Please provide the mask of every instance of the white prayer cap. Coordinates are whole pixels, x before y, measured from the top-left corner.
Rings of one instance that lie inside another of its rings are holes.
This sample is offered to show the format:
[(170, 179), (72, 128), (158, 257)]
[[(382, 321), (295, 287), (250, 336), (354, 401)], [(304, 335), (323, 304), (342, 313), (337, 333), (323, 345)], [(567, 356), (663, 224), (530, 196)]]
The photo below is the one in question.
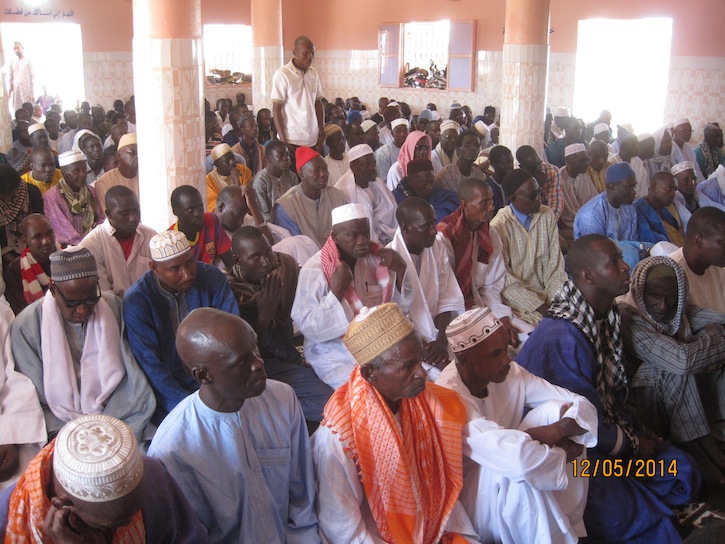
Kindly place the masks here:
[(66, 424), (60, 431), (56, 439), (53, 460), (53, 471), (62, 488), (72, 496), (87, 502), (101, 503), (111, 501), (126, 496), (138, 487), (142, 480), (144, 472), (144, 463), (139, 451), (135, 436), (127, 424), (115, 418), (101, 414), (93, 414), (79, 417)]
[(341, 223), (358, 219), (368, 219), (368, 215), (366, 209), (362, 204), (354, 203), (343, 205), (333, 209), (331, 213), (332, 223), (333, 226)]
[(554, 117), (570, 117), (571, 115), (570, 110), (568, 107), (564, 106), (559, 106), (554, 109)]
[(679, 126), (686, 124), (691, 124), (689, 120), (690, 119), (684, 118), (679, 118), (681, 119), (677, 119), (674, 123), (673, 128), (677, 128)]
[(685, 161), (675, 165), (671, 167), (671, 172), (673, 176), (675, 176), (680, 173), (689, 169), (694, 171), (694, 163), (691, 161)]
[(62, 167), (78, 162), (85, 161), (86, 159), (85, 155), (79, 150), (73, 150), (60, 154), (58, 157), (59, 166)]
[(462, 107), (461, 103), (455, 102), (451, 103), (451, 104), (449, 109), (453, 110), (454, 109), (461, 109)]
[(468, 349), (478, 344), (486, 338), (490, 336), (497, 330), (503, 326), (502, 322), (493, 313), (488, 307), (481, 307), (467, 311), (453, 320), (446, 329), (447, 338), (453, 352), (460, 352)]
[(395, 107), (400, 107), (398, 102), (394, 101), (390, 101), (388, 104), (388, 107), (392, 106)]
[(187, 239), (183, 232), (171, 230), (157, 234), (150, 240), (149, 245), (152, 259), (156, 262), (162, 262), (170, 260), (187, 251), (191, 251)]
[(440, 114), (438, 111), (434, 110), (432, 113), (432, 121), (439, 121), (441, 118)]
[(638, 141), (641, 142), (642, 142), (648, 139), (653, 139), (653, 135), (648, 132), (644, 132), (642, 133), (637, 135)]
[(602, 133), (608, 133), (609, 131), (609, 126), (605, 123), (599, 123), (594, 126), (593, 132), (595, 136)]
[(474, 128), (480, 135), (480, 136), (484, 138), (488, 137), (490, 130), (482, 120), (480, 120), (475, 123), (474, 124)]
[(348, 153), (349, 162), (351, 163), (356, 160), (362, 157), (367, 155), (374, 154), (373, 150), (369, 145), (365, 144), (360, 144), (351, 148)]
[(94, 136), (100, 140), (96, 134), (91, 131), (86, 129), (82, 129), (77, 131), (74, 137), (72, 148), (74, 150), (81, 151), (80, 146), (80, 141), (83, 136), (89, 134)]
[(361, 123), (361, 126), (364, 132), (366, 132), (375, 126), (377, 126), (375, 122), (371, 120), (366, 120)]
[(211, 152), (211, 156), (214, 161), (231, 152), (231, 149), (229, 145), (225, 143), (216, 145)]
[(565, 151), (565, 157), (578, 153), (583, 152), (587, 152), (585, 145), (581, 143), (574, 143), (566, 146)]
[(128, 133), (121, 136), (119, 141), (118, 148), (116, 149), (120, 150), (125, 147), (130, 145), (137, 144), (137, 133)]
[(392, 130), (401, 125), (406, 125), (404, 126), (408, 127), (408, 121), (403, 118), (399, 118), (394, 120), (391, 122), (391, 130)]
[(368, 110), (361, 110), (360, 113), (362, 117), (363, 120), (369, 120), (371, 116)]
[(45, 125), (42, 123), (35, 123), (28, 128), (28, 135), (31, 135), (36, 132), (40, 130), (46, 130)]
[(460, 129), (460, 125), (456, 122), (452, 120), (446, 120), (441, 123), (440, 132), (441, 134), (447, 130), (454, 129), (457, 133)]

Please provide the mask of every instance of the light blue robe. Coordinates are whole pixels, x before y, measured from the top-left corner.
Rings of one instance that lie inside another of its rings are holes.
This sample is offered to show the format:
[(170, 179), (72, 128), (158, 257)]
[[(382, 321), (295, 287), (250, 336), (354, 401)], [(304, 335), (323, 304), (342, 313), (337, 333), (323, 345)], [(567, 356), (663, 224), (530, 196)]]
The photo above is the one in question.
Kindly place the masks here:
[(164, 420), (158, 430), (149, 449), (149, 455), (160, 460), (176, 480), (202, 523), (208, 529), (210, 542), (237, 544), (249, 542), (270, 544), (279, 543), (315, 544), (320, 542), (315, 505), (316, 488), (307, 429), (302, 411), (293, 391), (287, 384), (267, 379), (266, 389), (260, 396), (246, 399), (239, 412), (225, 413), (215, 411), (205, 405), (196, 392), (180, 402)]

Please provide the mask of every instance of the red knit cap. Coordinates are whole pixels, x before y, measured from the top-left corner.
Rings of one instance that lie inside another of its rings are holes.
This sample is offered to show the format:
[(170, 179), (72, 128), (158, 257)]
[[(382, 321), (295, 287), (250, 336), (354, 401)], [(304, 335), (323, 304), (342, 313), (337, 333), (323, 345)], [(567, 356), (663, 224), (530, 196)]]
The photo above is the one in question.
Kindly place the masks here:
[(308, 147), (298, 147), (295, 153), (296, 165), (297, 173), (299, 174), (301, 169), (305, 164), (311, 160), (316, 157), (320, 157), (320, 154)]

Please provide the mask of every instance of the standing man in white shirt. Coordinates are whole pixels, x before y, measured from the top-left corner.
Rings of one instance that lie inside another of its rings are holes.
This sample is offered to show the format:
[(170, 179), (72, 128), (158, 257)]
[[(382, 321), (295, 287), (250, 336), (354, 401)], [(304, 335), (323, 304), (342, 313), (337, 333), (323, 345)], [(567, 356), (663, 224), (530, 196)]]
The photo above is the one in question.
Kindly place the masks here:
[(276, 71), (273, 77), (271, 98), (273, 102), (273, 114), (279, 139), (288, 145), (294, 163), (295, 148), (301, 146), (316, 148), (321, 152), (324, 139), (324, 114), (321, 100), (323, 96), (318, 72), (311, 66), (315, 55), (314, 45), (308, 37), (300, 36), (294, 41), (293, 57), (290, 62)]

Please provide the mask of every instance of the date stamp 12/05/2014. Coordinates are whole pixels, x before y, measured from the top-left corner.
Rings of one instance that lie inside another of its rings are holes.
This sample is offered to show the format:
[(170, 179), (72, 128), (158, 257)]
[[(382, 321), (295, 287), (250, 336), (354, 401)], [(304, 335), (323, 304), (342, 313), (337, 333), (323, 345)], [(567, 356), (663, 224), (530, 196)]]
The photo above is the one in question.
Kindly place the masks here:
[(606, 478), (613, 477), (619, 478), (624, 477), (649, 478), (670, 476), (677, 477), (677, 460), (651, 459), (632, 458), (628, 459), (608, 459), (585, 460), (572, 460), (574, 477), (594, 477), (601, 476)]

